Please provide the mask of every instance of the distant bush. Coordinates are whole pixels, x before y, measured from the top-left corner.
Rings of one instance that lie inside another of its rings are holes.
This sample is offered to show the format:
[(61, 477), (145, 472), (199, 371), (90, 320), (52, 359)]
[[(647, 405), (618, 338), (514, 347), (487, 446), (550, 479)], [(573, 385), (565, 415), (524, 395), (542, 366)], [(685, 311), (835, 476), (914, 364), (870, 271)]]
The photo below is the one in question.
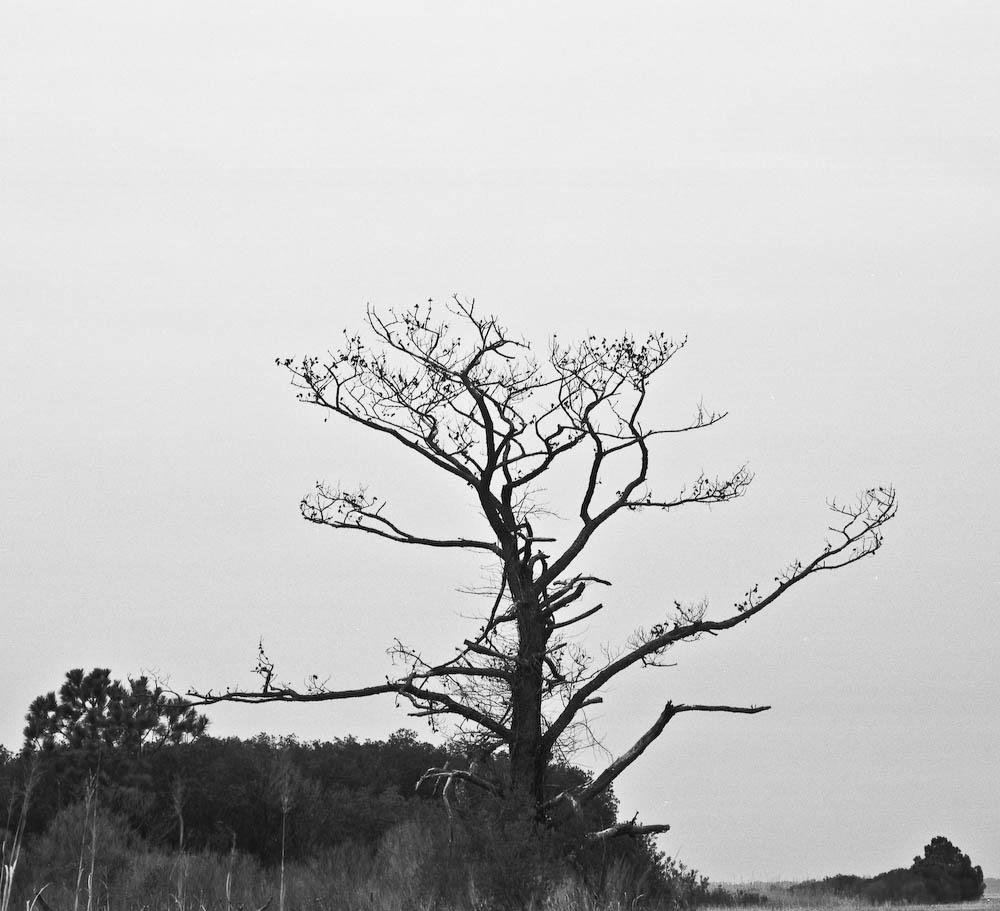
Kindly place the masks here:
[(915, 857), (911, 869), (922, 881), (935, 902), (948, 902), (978, 900), (985, 892), (985, 883), (981, 867), (972, 865), (970, 858), (943, 836), (936, 836), (924, 849), (924, 857)]
[(862, 898), (874, 904), (901, 903), (914, 903), (925, 904), (935, 902), (923, 880), (910, 869), (899, 868), (883, 873), (864, 883), (859, 893)]
[(838, 875), (797, 884), (789, 888), (790, 894), (815, 896), (828, 895), (841, 898), (856, 899), (873, 904), (922, 904), (951, 903), (977, 900), (982, 896), (985, 886), (981, 867), (973, 867), (969, 858), (943, 836), (937, 836), (925, 847), (923, 856), (915, 857), (911, 868), (899, 868), (868, 878), (850, 875)]
[(759, 907), (767, 905), (769, 901), (768, 896), (756, 891), (742, 889), (731, 890), (718, 885), (707, 889), (698, 905), (716, 908), (734, 908)]

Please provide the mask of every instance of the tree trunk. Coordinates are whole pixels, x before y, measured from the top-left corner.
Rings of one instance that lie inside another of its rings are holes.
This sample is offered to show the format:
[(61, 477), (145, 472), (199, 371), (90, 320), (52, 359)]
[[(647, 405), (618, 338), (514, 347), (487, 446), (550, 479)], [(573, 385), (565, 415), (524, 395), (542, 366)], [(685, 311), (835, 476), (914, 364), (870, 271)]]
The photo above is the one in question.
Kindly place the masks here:
[(518, 658), (511, 687), (512, 728), (513, 738), (511, 745), (511, 793), (529, 807), (536, 818), (544, 799), (544, 776), (547, 760), (542, 750), (542, 711), (543, 665), (549, 632), (537, 604), (522, 604), (518, 610)]

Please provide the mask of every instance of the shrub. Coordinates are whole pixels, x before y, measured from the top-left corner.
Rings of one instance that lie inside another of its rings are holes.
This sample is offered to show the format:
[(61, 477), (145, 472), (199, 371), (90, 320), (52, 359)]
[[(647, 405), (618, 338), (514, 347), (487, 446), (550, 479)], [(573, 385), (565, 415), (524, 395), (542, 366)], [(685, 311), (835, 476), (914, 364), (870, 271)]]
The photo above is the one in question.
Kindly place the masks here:
[(145, 853), (145, 846), (131, 829), (126, 818), (94, 803), (81, 801), (68, 806), (58, 812), (45, 832), (27, 845), (24, 878), (35, 892), (47, 883), (46, 900), (55, 907), (73, 907), (83, 903), (80, 896), (87, 896), (98, 907), (107, 905), (122, 873), (135, 858)]
[(915, 857), (911, 871), (921, 879), (933, 902), (948, 902), (979, 900), (985, 891), (985, 883), (981, 867), (972, 865), (970, 858), (943, 836), (935, 836), (924, 849), (924, 857)]

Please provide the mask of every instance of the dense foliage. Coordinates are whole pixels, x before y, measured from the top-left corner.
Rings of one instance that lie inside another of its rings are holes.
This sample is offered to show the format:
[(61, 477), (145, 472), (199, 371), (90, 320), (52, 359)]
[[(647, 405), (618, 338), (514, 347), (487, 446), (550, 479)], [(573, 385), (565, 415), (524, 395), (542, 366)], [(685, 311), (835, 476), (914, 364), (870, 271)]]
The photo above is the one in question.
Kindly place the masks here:
[[(588, 840), (586, 834), (617, 823), (617, 803), (610, 789), (539, 835), (518, 831), (527, 822), (495, 794), (439, 777), (421, 780), (427, 769), (469, 770), (469, 761), (461, 751), (418, 741), (413, 732), (400, 730), (385, 740), (361, 742), (352, 737), (304, 743), (294, 738), (216, 738), (204, 735), (206, 720), (141, 677), (124, 685), (99, 669), (70, 671), (60, 692), (38, 697), (30, 706), (21, 755), (0, 752), (0, 795), (8, 809), (8, 844), (24, 809), (23, 844), (14, 896), (27, 902), (44, 884), (51, 907), (76, 905), (84, 888), (104, 891), (89, 897), (100, 907), (126, 907), (168, 870), (175, 877), (180, 857), (188, 867), (197, 856), (204, 876), (228, 890), (239, 865), (258, 883), (276, 875), (303, 883), (298, 888), (328, 889), (331, 864), (351, 863), (358, 890), (383, 889), (378, 870), (389, 864), (409, 864), (410, 889), (421, 888), (418, 904), (431, 895), (437, 907), (461, 907), (471, 888), (490, 907), (525, 907), (560, 884), (574, 884), (591, 895), (643, 897), (646, 905), (675, 908), (704, 902), (709, 893), (708, 880), (662, 856), (647, 837)], [(553, 764), (547, 777), (554, 792), (581, 787), (589, 781), (586, 772), (566, 764)], [(503, 752), (479, 761), (478, 771), (504, 776), (508, 757)]]
[(27, 821), (28, 833), (44, 828), (60, 808), (82, 798), (88, 788), (98, 788), (110, 806), (129, 806), (129, 817), (142, 815), (157, 787), (156, 758), (165, 753), (164, 748), (191, 744), (205, 732), (208, 721), (181, 699), (164, 691), (144, 676), (121, 681), (112, 678), (109, 668), (95, 668), (88, 673), (80, 668), (69, 670), (60, 689), (34, 698), (25, 717), (23, 761), (34, 764), (32, 812)]
[(980, 898), (986, 889), (981, 866), (973, 866), (968, 855), (964, 854), (945, 837), (936, 835), (924, 849), (924, 857), (915, 857), (911, 870), (921, 878), (934, 901), (945, 902), (975, 900)]
[(899, 868), (868, 878), (852, 875), (840, 875), (798, 884), (792, 888), (793, 893), (819, 895), (833, 895), (846, 898), (858, 898), (871, 903), (911, 903), (930, 904), (978, 900), (986, 889), (981, 867), (972, 865), (970, 858), (943, 836), (935, 836), (925, 848), (923, 856), (916, 856), (910, 868)]
[(151, 685), (148, 677), (129, 678), (126, 684), (112, 678), (108, 668), (95, 668), (88, 673), (79, 668), (69, 671), (57, 695), (54, 691), (38, 697), (32, 702), (26, 717), (24, 748), (51, 751), (60, 745), (95, 758), (108, 749), (131, 756), (141, 750), (196, 738), (204, 732), (208, 719), (196, 713), (183, 699), (169, 695), (158, 685)]
[[(598, 891), (607, 887), (610, 870), (615, 886), (688, 904), (708, 886), (692, 872), (663, 860), (647, 840), (622, 838), (609, 843), (587, 842), (582, 832), (615, 822), (616, 806), (611, 795), (540, 839), (517, 838), (496, 801), (474, 789), (456, 788), (445, 805), (440, 784), (415, 786), (429, 766), (463, 768), (463, 757), (418, 740), (410, 731), (400, 731), (383, 741), (360, 742), (352, 737), (304, 744), (292, 738), (219, 739), (206, 736), (165, 749), (118, 759), (98, 786), (86, 775), (90, 754), (64, 744), (46, 752), (5, 754), (1, 776), (8, 804), (16, 810), (22, 783), (34, 768), (37, 783), (27, 817), (26, 850), (21, 876), (24, 889), (55, 881), (70, 885), (91, 837), (99, 846), (96, 870), (111, 891), (138, 858), (165, 851), (177, 856), (211, 855), (221, 859), (237, 854), (274, 873), (283, 858), (289, 864), (316, 864), (346, 850), (356, 858), (375, 855), (400, 841), (420, 847), (422, 872), (428, 889), (461, 892), (474, 879), (479, 892), (519, 906), (545, 885), (573, 878)], [(585, 773), (568, 765), (553, 770), (554, 785), (562, 787), (585, 781)]]

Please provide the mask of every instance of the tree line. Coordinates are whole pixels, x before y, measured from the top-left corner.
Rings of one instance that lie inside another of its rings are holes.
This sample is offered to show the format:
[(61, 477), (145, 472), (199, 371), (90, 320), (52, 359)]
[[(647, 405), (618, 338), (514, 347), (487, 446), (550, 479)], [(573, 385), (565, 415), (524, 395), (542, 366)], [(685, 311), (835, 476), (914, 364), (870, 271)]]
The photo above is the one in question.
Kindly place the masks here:
[[(694, 905), (711, 889), (703, 877), (663, 857), (647, 836), (596, 841), (586, 835), (618, 825), (617, 802), (610, 788), (583, 809), (578, 820), (535, 838), (511, 839), (502, 799), (467, 783), (471, 760), (458, 746), (422, 743), (411, 730), (400, 730), (384, 740), (361, 741), (351, 736), (305, 743), (293, 737), (216, 738), (206, 734), (207, 718), (142, 677), (120, 681), (106, 668), (70, 670), (61, 688), (33, 700), (26, 718), (25, 739), (21, 753), (0, 752), (0, 791), (8, 803), (6, 846), (21, 829), (21, 887), (28, 890), (72, 873), (74, 852), (100, 829), (103, 841), (119, 845), (122, 871), (130, 858), (156, 851), (180, 855), (249, 856), (265, 870), (310, 863), (348, 848), (359, 856), (372, 855), (401, 828), (415, 828), (441, 852), (430, 868), (440, 889), (469, 875), (477, 876), (483, 890), (527, 895), (542, 880), (570, 876), (599, 890), (608, 869), (618, 869), (619, 885)], [(548, 770), (553, 789), (580, 788), (591, 779), (582, 769), (561, 762)], [(490, 755), (488, 774), (505, 775), (506, 754)], [(114, 864), (108, 862), (105, 879), (115, 879)], [(455, 774), (449, 778), (432, 771), (444, 769)]]

